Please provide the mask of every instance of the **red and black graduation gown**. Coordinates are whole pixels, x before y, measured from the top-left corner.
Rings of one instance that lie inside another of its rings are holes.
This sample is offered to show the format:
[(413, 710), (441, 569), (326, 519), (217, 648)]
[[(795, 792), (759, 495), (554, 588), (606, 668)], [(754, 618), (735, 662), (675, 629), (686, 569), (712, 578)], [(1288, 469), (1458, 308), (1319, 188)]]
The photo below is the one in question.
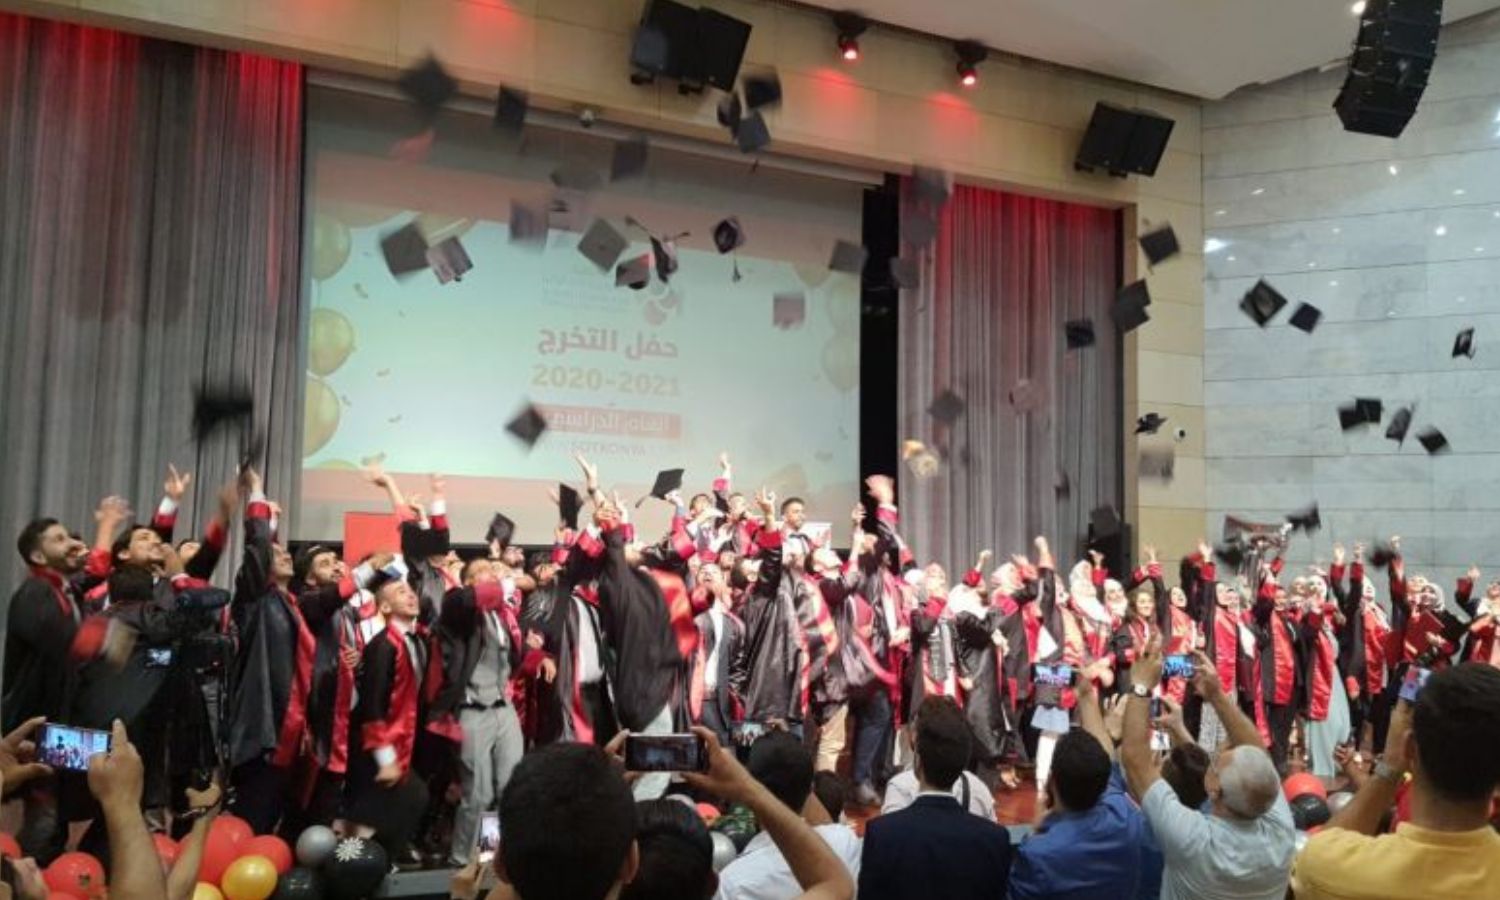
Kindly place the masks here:
[(1320, 722), (1327, 719), (1332, 695), (1333, 679), (1340, 677), (1332, 639), (1324, 628), (1324, 623), (1334, 617), (1335, 605), (1330, 603), (1315, 606), (1303, 615), (1301, 624), (1305, 663), (1304, 690), (1305, 703), (1304, 710), (1307, 719)]
[(1013, 689), (1005, 673), (1003, 650), (994, 641), (994, 634), (1005, 635), (1005, 616), (1001, 609), (987, 606), (980, 615), (966, 609), (954, 616), (957, 657), (964, 697), (963, 707), (977, 743), (975, 756), (989, 763), (1012, 761), (1021, 754), (1018, 728), (1019, 720)]
[[(742, 697), (749, 673), (745, 645), (746, 626), (740, 618), (728, 610), (722, 610), (719, 634), (715, 635), (712, 612), (705, 609), (694, 621), (700, 637), (694, 657), (689, 692), (689, 713), (694, 724), (704, 724), (703, 709), (710, 705), (717, 713), (719, 722), (730, 727), (742, 718), (744, 707)], [(706, 682), (707, 668), (716, 648), (717, 652), (714, 687), (709, 689)]]
[(321, 770), (340, 777), (347, 771), (349, 759), (349, 732), (356, 686), (356, 672), (343, 662), (343, 654), (348, 651), (362, 652), (364, 645), (360, 625), (365, 610), (350, 603), (360, 593), (352, 575), (346, 575), (337, 582), (316, 587), (306, 586), (298, 592), (297, 601), (316, 643), (307, 706), (307, 724), (310, 758)]
[(963, 699), (958, 686), (958, 663), (954, 617), (949, 613), (945, 596), (925, 596), (910, 615), (911, 627), (912, 656), (904, 698), (904, 719), (910, 720), (928, 696), (947, 696), (962, 704)]
[[(604, 665), (612, 687), (614, 707), (621, 726), (632, 731), (643, 731), (671, 701), (680, 697), (678, 682), (682, 669), (677, 630), (673, 627), (673, 616), (660, 586), (651, 574), (629, 564), (624, 553), (625, 533), (617, 527), (603, 534), (603, 560), (598, 579), (600, 622), (608, 651)], [(691, 615), (687, 617), (688, 628), (692, 629)], [(696, 644), (696, 629), (692, 637)]]
[(1460, 578), (1454, 599), (1470, 618), (1460, 658), (1466, 661), (1478, 662), (1500, 667), (1500, 643), (1496, 639), (1496, 616), (1492, 609), (1481, 607), (1480, 601), (1473, 598), (1474, 585), (1468, 578)]
[(30, 718), (43, 715), (50, 720), (63, 720), (68, 706), (73, 670), (70, 654), (83, 614), (75, 592), (67, 577), (50, 569), (32, 566), (27, 577), (11, 597), (7, 612), (4, 669), (4, 694), (0, 704), (0, 716), (3, 720), (3, 733), (9, 733)]
[(769, 721), (802, 722), (807, 710), (804, 687), (807, 669), (806, 645), (795, 606), (796, 583), (783, 575), (781, 533), (776, 530), (762, 530), (757, 537), (761, 562), (760, 573), (741, 610), (746, 627), (746, 647), (749, 675), (745, 689), (745, 721), (763, 725)]

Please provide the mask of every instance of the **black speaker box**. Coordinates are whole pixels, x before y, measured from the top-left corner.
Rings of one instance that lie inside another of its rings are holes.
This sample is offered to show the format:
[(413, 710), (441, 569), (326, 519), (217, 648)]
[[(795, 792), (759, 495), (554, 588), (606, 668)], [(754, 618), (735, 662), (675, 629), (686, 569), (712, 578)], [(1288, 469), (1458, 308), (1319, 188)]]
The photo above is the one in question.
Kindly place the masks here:
[(1084, 171), (1103, 169), (1120, 178), (1130, 173), (1153, 176), (1168, 143), (1175, 122), (1147, 110), (1128, 109), (1106, 102), (1098, 102), (1075, 159), (1075, 168)]
[(1333, 105), (1346, 131), (1391, 137), (1399, 136), (1415, 113), (1426, 86), (1436, 54), (1442, 7), (1442, 0), (1369, 0), (1362, 15), (1345, 82)]

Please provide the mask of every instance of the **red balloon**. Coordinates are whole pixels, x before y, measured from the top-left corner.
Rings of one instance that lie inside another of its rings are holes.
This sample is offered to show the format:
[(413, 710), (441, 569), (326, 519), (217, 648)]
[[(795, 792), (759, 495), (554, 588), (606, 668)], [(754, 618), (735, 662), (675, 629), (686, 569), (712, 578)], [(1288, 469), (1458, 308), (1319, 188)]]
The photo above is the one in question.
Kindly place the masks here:
[(1327, 792), (1322, 780), (1315, 775), (1307, 772), (1301, 772), (1288, 776), (1283, 783), (1284, 791), (1286, 798), (1289, 802), (1298, 796), (1311, 793), (1326, 801)]
[(251, 838), (238, 848), (240, 857), (256, 855), (264, 856), (275, 866), (278, 875), (284, 874), (291, 869), (294, 863), (293, 853), (289, 845), (282, 839), (274, 835), (259, 835)]
[(50, 891), (47, 896), (46, 900), (84, 900), (84, 898), (69, 893)]
[(1318, 833), (1322, 830), (1324, 826), (1318, 825), (1306, 829), (1307, 835), (1314, 835)]
[(168, 835), (161, 833), (153, 833), (152, 838), (157, 853), (165, 868), (170, 869), (179, 857), (181, 850), (177, 842)]
[(79, 852), (68, 852), (58, 857), (43, 873), (44, 880), (50, 891), (71, 894), (81, 898), (94, 898), (103, 896), (105, 888), (104, 870), (99, 861), (90, 854)]
[(225, 832), (229, 835), (234, 846), (239, 847), (255, 835), (248, 822), (234, 815), (225, 814), (217, 817), (211, 825), (211, 830), (219, 830)]
[(13, 859), (19, 859), (24, 855), (15, 837), (7, 833), (0, 833), (0, 856)]
[(211, 825), (205, 841), (203, 854), (196, 881), (213, 885), (217, 887), (227, 869), (240, 856), (231, 832), (218, 827), (219, 819)]

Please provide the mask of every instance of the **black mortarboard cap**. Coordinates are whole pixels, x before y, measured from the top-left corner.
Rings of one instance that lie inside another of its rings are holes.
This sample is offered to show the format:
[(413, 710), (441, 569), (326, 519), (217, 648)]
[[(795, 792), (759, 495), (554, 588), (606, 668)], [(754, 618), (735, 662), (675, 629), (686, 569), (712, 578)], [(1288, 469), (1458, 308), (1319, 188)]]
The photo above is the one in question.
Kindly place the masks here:
[(400, 276), (419, 271), (428, 267), (429, 263), (427, 255), (428, 245), (420, 228), (413, 222), (382, 237), (380, 243), (381, 251), (388, 269), (393, 276)]
[(543, 249), (547, 240), (549, 228), (545, 211), (531, 207), (516, 201), (512, 201), (510, 210), (509, 231), (509, 241), (514, 244), (521, 244), (537, 250)]
[(1383, 416), (1383, 402), (1378, 398), (1356, 398), (1356, 406), (1362, 419), (1368, 424), (1379, 424)]
[(650, 492), (650, 496), (662, 499), (669, 493), (680, 489), (683, 483), (683, 475), (685, 470), (680, 468), (662, 470), (658, 472)]
[(1066, 471), (1058, 470), (1055, 477), (1053, 486), (1055, 494), (1060, 497), (1066, 497), (1070, 496), (1071, 490), (1071, 484), (1070, 479)]
[(402, 94), (410, 100), (427, 120), (435, 117), (440, 108), (457, 92), (457, 83), (447, 72), (435, 56), (429, 55), (422, 61), (404, 71), (398, 79), (397, 84)]
[(674, 240), (652, 236), (650, 242), (657, 276), (665, 283), (678, 270), (678, 257)]
[(1156, 265), (1178, 254), (1180, 250), (1178, 239), (1170, 225), (1166, 225), (1160, 228), (1141, 235), (1138, 240), (1139, 245), (1151, 265)]
[(649, 284), (651, 275), (651, 257), (644, 254), (621, 261), (615, 268), (615, 283), (616, 287), (627, 286), (634, 290), (639, 290), (644, 288)]
[(1409, 430), (1413, 415), (1413, 407), (1401, 407), (1394, 413), (1391, 421), (1385, 433), (1386, 438), (1397, 441), (1399, 445), (1404, 445), (1404, 440)]
[(1111, 309), (1111, 315), (1120, 333), (1128, 333), (1148, 321), (1150, 317), (1146, 309), (1151, 301), (1144, 279), (1123, 287), (1119, 292), (1115, 303)]
[(859, 275), (863, 270), (867, 256), (867, 251), (861, 245), (845, 240), (838, 240), (835, 244), (827, 267), (832, 270)]
[(742, 82), (744, 105), (752, 111), (763, 107), (779, 105), (782, 99), (782, 87), (778, 75), (774, 71), (767, 74), (750, 76), (745, 77)]
[(1140, 416), (1137, 420), (1135, 430), (1135, 434), (1156, 434), (1160, 427), (1169, 420), (1155, 412), (1150, 412)]
[(559, 518), (568, 528), (576, 530), (578, 526), (578, 521), (582, 506), (581, 497), (577, 490), (565, 483), (559, 483), (558, 496)]
[(1288, 514), (1284, 519), (1297, 529), (1309, 534), (1321, 529), (1321, 519), (1318, 504), (1314, 502), (1310, 507)]
[(555, 168), (550, 174), (550, 179), (557, 187), (586, 193), (596, 190), (603, 185), (603, 178), (596, 169), (584, 162), (574, 160), (565, 162)]
[(1396, 555), (1396, 550), (1390, 542), (1385, 540), (1379, 540), (1372, 543), (1370, 558), (1371, 564), (1378, 568), (1383, 568), (1389, 565)]
[(1418, 433), (1417, 438), (1428, 454), (1437, 454), (1451, 449), (1445, 436), (1437, 428), (1429, 426)]
[(920, 285), (920, 267), (916, 260), (899, 257), (891, 257), (889, 261), (891, 280), (898, 288), (910, 290), (917, 289)]
[(1367, 423), (1357, 404), (1348, 404), (1339, 406), (1338, 412), (1341, 429), (1347, 431), (1361, 426)]
[(904, 239), (916, 246), (924, 246), (931, 242), (937, 236), (938, 224), (936, 220), (918, 210), (910, 215), (902, 215), (902, 227)]
[(1306, 333), (1312, 333), (1319, 323), (1323, 315), (1322, 311), (1311, 304), (1301, 303), (1290, 317), (1289, 322), (1292, 326)]
[(1150, 478), (1156, 478), (1165, 481), (1170, 481), (1174, 478), (1175, 464), (1175, 451), (1171, 445), (1165, 447), (1143, 449), (1140, 454), (1138, 468), (1140, 476)]
[(742, 226), (736, 217), (730, 216), (720, 221), (714, 226), (712, 234), (714, 245), (720, 254), (730, 253), (744, 244), (745, 236)]
[(604, 219), (600, 218), (595, 220), (581, 237), (578, 246), (579, 251), (603, 272), (609, 271), (615, 264), (628, 245), (628, 241), (621, 232)]
[(1475, 355), (1474, 328), (1465, 328), (1456, 335), (1451, 356), (1455, 358), (1462, 356), (1472, 359)]
[(502, 513), (496, 512), (492, 517), (485, 534), (485, 542), (498, 541), (504, 547), (509, 545), (515, 531), (515, 522)]
[(777, 292), (773, 297), (773, 325), (784, 330), (799, 326), (805, 321), (806, 309), (806, 301), (805, 294), (800, 291)]
[(535, 445), (547, 428), (547, 422), (536, 406), (529, 404), (507, 423), (506, 429), (518, 439), (530, 447)]
[(611, 163), (610, 180), (616, 181), (642, 174), (646, 167), (649, 154), (649, 144), (645, 135), (636, 135), (614, 144)]
[(217, 384), (202, 384), (195, 389), (192, 428), (195, 441), (202, 443), (220, 429), (226, 427), (243, 428), (250, 424), (254, 409), (253, 394), (249, 379)]
[(950, 389), (945, 389), (931, 402), (927, 410), (928, 414), (941, 423), (950, 425), (962, 415), (966, 408), (966, 402)]
[(718, 102), (716, 113), (719, 124), (729, 130), (732, 134), (736, 134), (743, 117), (743, 108), (741, 100), (737, 93), (729, 93)]
[(503, 131), (518, 132), (524, 125), (529, 107), (529, 99), (526, 93), (502, 86), (498, 94), (494, 118), (494, 126)]
[(1068, 349), (1079, 349), (1092, 346), (1095, 342), (1095, 332), (1093, 322), (1087, 318), (1078, 320), (1072, 320), (1065, 323), (1065, 336)]
[(440, 284), (446, 284), (451, 281), (461, 281), (464, 274), (472, 270), (474, 266), (472, 261), (457, 236), (445, 239), (427, 249), (427, 262), (435, 273)]
[(1261, 327), (1265, 327), (1280, 311), (1289, 302), (1267, 282), (1262, 278), (1244, 296), (1240, 304), (1240, 309)]
[(915, 166), (913, 172), (913, 187), (917, 197), (935, 206), (941, 206), (947, 202), (952, 193), (952, 176), (947, 171), (933, 167), (923, 166)]
[(759, 112), (752, 112), (741, 119), (734, 131), (737, 146), (742, 153), (751, 153), (759, 151), (770, 143), (771, 137), (767, 124)]
[(1232, 569), (1238, 569), (1244, 561), (1245, 555), (1244, 545), (1238, 541), (1217, 544), (1214, 548), (1215, 557)]
[(1108, 537), (1118, 533), (1120, 529), (1120, 523), (1117, 512), (1112, 505), (1103, 505), (1093, 509), (1090, 513), (1090, 539), (1096, 539)]

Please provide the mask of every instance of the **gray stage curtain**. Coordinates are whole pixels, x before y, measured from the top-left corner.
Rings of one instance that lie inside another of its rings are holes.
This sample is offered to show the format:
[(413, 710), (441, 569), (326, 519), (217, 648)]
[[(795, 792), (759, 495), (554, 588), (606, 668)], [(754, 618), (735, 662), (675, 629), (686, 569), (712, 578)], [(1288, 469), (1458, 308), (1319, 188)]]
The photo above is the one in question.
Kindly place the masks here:
[[(969, 567), (980, 549), (993, 549), (999, 562), (1015, 551), (1029, 554), (1033, 537), (1046, 534), (1063, 565), (1081, 551), (1093, 507), (1121, 504), (1122, 407), (1120, 342), (1108, 313), (1118, 283), (1120, 231), (1116, 211), (969, 187), (958, 186), (940, 213), (907, 182), (902, 207), (903, 255), (920, 263), (921, 287), (903, 292), (901, 303), (899, 413), (903, 439), (918, 439), (947, 457), (936, 476), (921, 478), (904, 469), (898, 485), (904, 531), (919, 561), (943, 562), (956, 572)], [(1090, 349), (1067, 351), (1063, 338), (1065, 321), (1092, 318), (1099, 341)], [(948, 389), (966, 401), (966, 412), (949, 426), (927, 414), (931, 402)], [(924, 246), (912, 244), (913, 226), (936, 218), (937, 238)]]
[[(5, 327), (0, 344), (0, 526), (8, 545), (0, 555), (0, 603), (7, 599), (24, 572), (13, 537), (35, 515), (52, 515), (93, 541), (93, 510), (101, 496), (119, 493), (146, 520), (159, 499), (168, 462), (195, 474), (176, 532), (180, 538), (199, 531), (215, 507), (216, 490), (236, 469), (241, 442), (227, 434), (196, 447), (189, 435), (194, 384), (234, 376), (253, 380), (257, 427), (267, 439), (267, 489), (282, 498), (296, 497), (300, 455), (296, 443), (302, 398), (298, 334), (303, 76), (299, 65), (11, 15), (0, 15), (0, 309)], [(233, 565), (221, 563), (220, 581)]]

